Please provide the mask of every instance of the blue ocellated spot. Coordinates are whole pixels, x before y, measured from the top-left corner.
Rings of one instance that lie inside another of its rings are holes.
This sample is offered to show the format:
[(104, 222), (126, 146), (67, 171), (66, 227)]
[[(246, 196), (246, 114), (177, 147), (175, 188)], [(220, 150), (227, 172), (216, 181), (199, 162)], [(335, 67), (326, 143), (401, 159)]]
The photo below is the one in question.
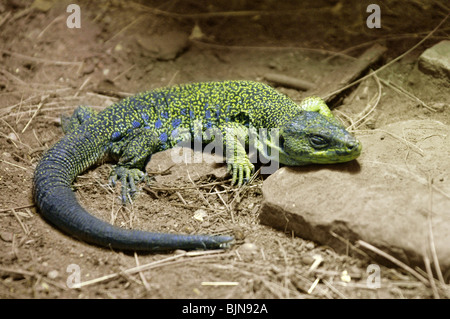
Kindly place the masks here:
[(170, 118), (169, 117), (169, 115), (167, 111), (163, 112), (161, 112), (161, 117), (165, 118), (166, 119)]
[(187, 114), (187, 110), (188, 109), (184, 108), (183, 109), (182, 108), (180, 112), (181, 114), (182, 115), (186, 115)]
[(220, 109), (217, 109), (216, 112), (216, 118), (219, 119), (220, 117), (220, 113), (221, 115)]
[(148, 121), (149, 117), (148, 114), (144, 113), (142, 113), (141, 116), (144, 121)]
[(135, 120), (132, 122), (132, 124), (133, 128), (137, 128), (140, 127), (141, 123)]
[(132, 98), (131, 100), (130, 98), (130, 103), (132, 103), (136, 109), (143, 109), (145, 108), (145, 104), (142, 103), (142, 101), (136, 98)]
[(211, 117), (210, 110), (206, 110), (205, 114), (205, 118), (208, 119), (212, 118)]
[(159, 118), (155, 123), (155, 128), (158, 129), (162, 127), (162, 122)]
[(206, 124), (206, 128), (208, 128), (208, 129), (212, 127), (212, 122), (210, 121), (209, 120)]
[(191, 110), (189, 111), (190, 117), (191, 119), (195, 118), (195, 115), (193, 111)]
[(182, 122), (181, 119), (176, 119), (172, 120), (172, 127), (174, 128), (178, 127), (181, 123)]
[(121, 133), (116, 131), (117, 132), (113, 132), (111, 136), (111, 140), (114, 141), (116, 141), (120, 139), (121, 135)]
[(164, 133), (161, 133), (159, 137), (160, 141), (164, 143), (166, 142), (168, 138), (167, 133), (163, 132)]
[(178, 136), (178, 129), (174, 129), (171, 134), (173, 138), (177, 138)]

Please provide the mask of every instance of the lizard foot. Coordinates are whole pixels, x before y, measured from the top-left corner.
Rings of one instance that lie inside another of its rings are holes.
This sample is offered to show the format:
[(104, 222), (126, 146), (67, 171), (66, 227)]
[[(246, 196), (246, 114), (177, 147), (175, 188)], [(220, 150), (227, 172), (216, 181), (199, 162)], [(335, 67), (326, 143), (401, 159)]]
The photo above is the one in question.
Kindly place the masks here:
[(251, 173), (252, 174), (254, 170), (254, 166), (247, 158), (244, 163), (233, 162), (228, 164), (228, 171), (232, 176), (232, 180), (231, 185), (235, 185), (237, 181), (237, 186), (240, 187), (243, 183), (248, 181), (251, 177)]
[(121, 180), (121, 198), (124, 205), (128, 202), (131, 202), (131, 199), (137, 191), (136, 186), (136, 182), (140, 182), (149, 177), (145, 172), (135, 168), (130, 169), (122, 166), (115, 166), (109, 177), (109, 181), (112, 186), (116, 185), (117, 180)]

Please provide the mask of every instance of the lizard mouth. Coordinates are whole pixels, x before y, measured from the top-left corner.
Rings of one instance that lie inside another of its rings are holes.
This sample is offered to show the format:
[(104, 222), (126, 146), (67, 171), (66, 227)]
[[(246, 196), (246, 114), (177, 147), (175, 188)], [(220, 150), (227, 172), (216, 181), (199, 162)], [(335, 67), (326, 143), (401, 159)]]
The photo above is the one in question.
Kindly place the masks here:
[(321, 150), (315, 150), (311, 153), (293, 154), (289, 154), (283, 150), (283, 153), (280, 152), (280, 162), (286, 165), (293, 165), (316, 164), (328, 164), (341, 163), (348, 162), (357, 158), (360, 154), (362, 149), (362, 144), (356, 140), (348, 145), (333, 148), (333, 147)]
[(305, 165), (314, 163), (321, 164), (330, 164), (347, 162), (357, 158), (360, 154), (362, 149), (361, 143), (355, 139), (347, 143), (343, 146), (326, 148), (317, 150), (313, 149), (301, 152), (289, 152), (285, 150), (285, 148), (277, 143), (273, 143), (271, 139), (265, 139), (263, 143), (267, 146), (266, 147), (259, 149), (263, 156), (269, 160), (273, 160), (286, 165), (293, 166)]

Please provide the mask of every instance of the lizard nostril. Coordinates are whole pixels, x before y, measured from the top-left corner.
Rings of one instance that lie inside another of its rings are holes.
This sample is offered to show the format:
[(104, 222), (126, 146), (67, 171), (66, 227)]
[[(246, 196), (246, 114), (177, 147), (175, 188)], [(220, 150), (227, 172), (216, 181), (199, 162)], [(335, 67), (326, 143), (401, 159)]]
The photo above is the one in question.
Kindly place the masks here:
[(351, 151), (355, 150), (358, 146), (359, 145), (356, 141), (355, 143), (349, 143), (347, 146), (348, 150)]

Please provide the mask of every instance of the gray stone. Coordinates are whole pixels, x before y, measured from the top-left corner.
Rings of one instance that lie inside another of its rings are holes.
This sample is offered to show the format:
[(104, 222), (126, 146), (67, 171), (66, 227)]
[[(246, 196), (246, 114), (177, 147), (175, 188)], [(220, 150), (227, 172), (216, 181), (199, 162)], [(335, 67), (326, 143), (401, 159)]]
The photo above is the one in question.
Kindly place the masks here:
[(167, 61), (175, 59), (179, 55), (189, 46), (189, 39), (187, 34), (180, 32), (174, 32), (169, 32), (163, 35), (156, 35), (145, 37), (141, 36), (137, 36), (137, 41), (140, 46), (151, 56), (159, 60)]
[(450, 40), (443, 40), (429, 49), (425, 50), (419, 58), (419, 68), (422, 72), (430, 74), (436, 77), (442, 77), (450, 79)]
[(338, 252), (345, 253), (348, 248), (347, 244), (332, 234), (335, 233), (352, 243), (362, 240), (371, 244), (412, 266), (417, 265), (423, 267), (423, 252), (429, 252), (429, 216), (431, 220), (434, 243), (441, 269), (445, 272), (450, 270), (450, 127), (436, 121), (418, 121), (412, 120), (392, 124), (369, 134), (358, 136), (363, 144), (363, 151), (358, 160), (343, 164), (299, 167), (283, 167), (266, 179), (263, 185), (263, 193), (264, 199), (260, 213), (260, 222), (288, 232), (294, 231), (297, 236), (331, 246)]

